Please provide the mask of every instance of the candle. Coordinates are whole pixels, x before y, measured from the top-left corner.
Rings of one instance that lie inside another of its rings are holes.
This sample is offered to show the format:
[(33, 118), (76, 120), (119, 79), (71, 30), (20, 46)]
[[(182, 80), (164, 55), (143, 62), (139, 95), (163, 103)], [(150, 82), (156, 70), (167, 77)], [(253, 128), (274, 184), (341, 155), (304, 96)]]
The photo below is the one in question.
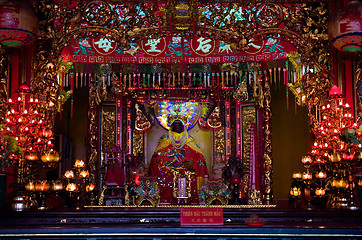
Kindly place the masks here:
[(327, 174), (326, 176), (326, 173), (325, 173), (321, 171), (322, 172), (317, 173), (316, 176), (317, 178), (322, 179), (326, 178)]
[(25, 185), (25, 189), (28, 191), (34, 191), (35, 190), (35, 186), (33, 182), (29, 182), (29, 183)]
[(47, 191), (49, 190), (49, 186), (46, 180), (42, 181), (39, 181), (35, 183), (35, 190), (38, 191)]
[(85, 162), (82, 160), (76, 160), (75, 165), (74, 163), (74, 167), (79, 168), (81, 168), (85, 166)]
[(322, 188), (318, 188), (315, 190), (315, 194), (318, 196), (324, 196), (325, 194), (325, 190)]
[(312, 160), (310, 156), (306, 156), (302, 157), (302, 160), (301, 160), (303, 164), (311, 164), (312, 162)]
[(301, 173), (299, 172), (295, 172), (297, 173), (293, 173), (293, 178), (296, 179), (301, 179), (302, 177)]
[(66, 187), (66, 191), (73, 192), (77, 191), (78, 188), (76, 184), (74, 183), (68, 183), (68, 185)]
[(304, 180), (308, 180), (312, 179), (312, 175), (308, 172), (304, 172), (303, 174), (303, 178)]
[(90, 184), (86, 186), (86, 191), (89, 192), (93, 191), (95, 188), (94, 184), (90, 183)]
[(82, 170), (79, 174), (79, 175), (81, 178), (85, 178), (89, 176), (89, 174), (88, 170)]
[(291, 195), (296, 197), (301, 195), (301, 191), (300, 188), (294, 187), (292, 189), (291, 187), (290, 194)]
[(53, 190), (55, 191), (59, 191), (63, 190), (63, 186), (62, 182), (58, 180), (58, 181), (53, 182), (52, 187)]
[(68, 179), (73, 178), (74, 178), (74, 172), (71, 170), (67, 170), (64, 175), (64, 177)]

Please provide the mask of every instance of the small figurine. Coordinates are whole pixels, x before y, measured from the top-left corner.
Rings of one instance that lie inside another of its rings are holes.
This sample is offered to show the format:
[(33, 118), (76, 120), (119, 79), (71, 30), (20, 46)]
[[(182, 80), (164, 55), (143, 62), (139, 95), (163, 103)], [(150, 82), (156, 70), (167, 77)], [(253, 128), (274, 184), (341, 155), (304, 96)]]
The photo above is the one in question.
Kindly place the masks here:
[(215, 155), (214, 163), (212, 169), (212, 175), (214, 180), (219, 179), (223, 179), (223, 170), (225, 165), (223, 160), (223, 156), (222, 153), (218, 152)]

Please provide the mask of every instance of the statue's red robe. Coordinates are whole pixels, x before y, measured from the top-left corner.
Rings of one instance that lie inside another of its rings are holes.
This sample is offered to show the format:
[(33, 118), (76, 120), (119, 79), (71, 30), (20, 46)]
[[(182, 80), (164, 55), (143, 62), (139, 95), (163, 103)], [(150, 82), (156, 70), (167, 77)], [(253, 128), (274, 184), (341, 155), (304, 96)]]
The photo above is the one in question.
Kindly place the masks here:
[[(173, 197), (173, 170), (181, 172), (189, 171), (193, 173), (191, 179), (191, 198), (189, 199), (189, 203), (198, 203), (197, 177), (203, 177), (208, 174), (205, 158), (203, 154), (193, 138), (185, 131), (181, 133), (177, 133), (169, 131), (160, 138), (158, 147), (156, 149), (151, 159), (149, 167), (149, 175), (159, 177), (160, 203), (167, 203), (176, 204), (178, 199)], [(177, 144), (171, 138), (178, 135), (181, 143)]]

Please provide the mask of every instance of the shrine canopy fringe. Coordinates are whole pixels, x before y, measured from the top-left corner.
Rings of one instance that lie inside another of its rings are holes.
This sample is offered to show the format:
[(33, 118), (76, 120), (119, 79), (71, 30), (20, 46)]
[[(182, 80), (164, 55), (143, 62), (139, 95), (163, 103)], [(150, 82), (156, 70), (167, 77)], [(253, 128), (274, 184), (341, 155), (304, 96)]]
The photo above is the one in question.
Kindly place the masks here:
[(237, 50), (235, 44), (229, 44), (223, 41), (208, 39), (201, 37), (190, 39), (179, 37), (168, 37), (157, 39), (147, 39), (137, 43), (130, 43), (128, 49), (120, 49), (117, 42), (104, 38), (84, 38), (72, 39), (70, 45), (64, 49), (61, 55), (63, 61), (77, 63), (104, 64), (216, 64), (229, 63), (252, 62), (263, 62), (287, 59), (289, 54), (297, 52), (297, 49), (289, 43), (276, 38), (267, 38), (264, 40), (250, 43), (248, 50), (244, 51)]

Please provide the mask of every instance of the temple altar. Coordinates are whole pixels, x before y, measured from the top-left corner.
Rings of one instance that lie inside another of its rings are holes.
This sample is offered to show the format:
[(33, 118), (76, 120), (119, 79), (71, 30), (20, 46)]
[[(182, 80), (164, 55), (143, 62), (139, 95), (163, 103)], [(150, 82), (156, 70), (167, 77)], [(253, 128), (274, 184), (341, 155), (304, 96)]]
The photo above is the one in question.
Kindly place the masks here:
[[(36, 209), (40, 211), (64, 208), (95, 211), (107, 209), (128, 211), (152, 208), (163, 209), (189, 207), (219, 207), (223, 209), (254, 208), (268, 211), (277, 207), (275, 196), (289, 200), (290, 204), (300, 204), (308, 210), (318, 207), (357, 209), (360, 205), (362, 128), (361, 121), (361, 67), (359, 62), (342, 57), (328, 47), (327, 20), (334, 3), (304, 1), (300, 3), (284, 1), (273, 3), (229, 1), (210, 2), (200, 1), (34, 1), (34, 17), (39, 19), (39, 35), (35, 34), (34, 26), (17, 36), (5, 26), (0, 39), (0, 97), (1, 163), (7, 179), (4, 207), (19, 211)], [(332, 39), (335, 45), (347, 50), (352, 48), (343, 46), (356, 38)], [(9, 16), (18, 17), (20, 11), (14, 11)], [(355, 85), (355, 90), (350, 86), (350, 78)], [(310, 18), (314, 10), (320, 14)], [(343, 69), (342, 62), (350, 64)], [(7, 12), (15, 8), (7, 6)]]

